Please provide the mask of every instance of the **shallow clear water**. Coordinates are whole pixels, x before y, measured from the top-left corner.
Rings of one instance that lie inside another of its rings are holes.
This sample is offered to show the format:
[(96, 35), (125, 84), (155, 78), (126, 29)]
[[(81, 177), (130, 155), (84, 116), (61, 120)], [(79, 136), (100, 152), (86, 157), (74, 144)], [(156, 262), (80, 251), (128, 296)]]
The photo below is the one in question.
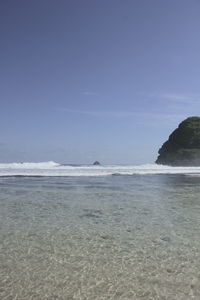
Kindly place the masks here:
[(0, 178), (0, 299), (19, 300), (92, 299), (179, 299), (200, 299), (200, 177), (181, 175), (168, 175), (163, 175), (103, 176), (99, 177), (18, 177)]

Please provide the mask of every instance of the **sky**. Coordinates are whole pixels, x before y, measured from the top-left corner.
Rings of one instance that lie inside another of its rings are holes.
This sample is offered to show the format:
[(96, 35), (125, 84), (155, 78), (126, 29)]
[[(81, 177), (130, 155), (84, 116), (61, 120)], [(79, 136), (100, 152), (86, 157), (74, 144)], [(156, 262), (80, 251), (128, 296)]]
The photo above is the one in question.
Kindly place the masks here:
[(54, 161), (62, 163), (92, 163), (97, 160), (104, 164), (141, 164), (154, 162), (159, 148), (181, 121), (189, 116), (200, 115), (200, 0), (194, 0), (68, 0), (0, 0), (0, 7), (0, 162), (43, 161)]

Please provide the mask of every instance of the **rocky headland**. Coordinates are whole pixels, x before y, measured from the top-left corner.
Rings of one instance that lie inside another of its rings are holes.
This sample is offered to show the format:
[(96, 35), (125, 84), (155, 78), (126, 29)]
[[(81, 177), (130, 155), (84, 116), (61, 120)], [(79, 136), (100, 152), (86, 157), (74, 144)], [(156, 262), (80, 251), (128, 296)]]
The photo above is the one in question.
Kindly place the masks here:
[(162, 146), (158, 151), (159, 155), (156, 161), (157, 164), (160, 164), (174, 166), (200, 166), (200, 117), (193, 116), (195, 117), (190, 117), (186, 119), (179, 124), (178, 128), (173, 131), (166, 142)]

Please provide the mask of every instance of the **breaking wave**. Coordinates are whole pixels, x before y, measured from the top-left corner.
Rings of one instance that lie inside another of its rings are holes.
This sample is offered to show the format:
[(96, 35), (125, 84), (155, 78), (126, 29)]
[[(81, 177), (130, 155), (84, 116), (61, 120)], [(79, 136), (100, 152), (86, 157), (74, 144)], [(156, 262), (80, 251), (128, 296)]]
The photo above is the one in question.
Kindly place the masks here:
[(39, 163), (30, 162), (14, 163), (0, 164), (0, 169), (50, 169), (59, 166), (59, 164), (55, 162), (51, 161), (47, 162), (37, 162)]
[(108, 165), (104, 166), (82, 165), (62, 165), (52, 161), (48, 162), (43, 162), (35, 163), (31, 162), (19, 163), (14, 163), (0, 164), (0, 177), (13, 176), (57, 176), (98, 176), (121, 175), (141, 175), (164, 174), (184, 174), (191, 175), (200, 176), (200, 167), (173, 167), (161, 165), (152, 164), (148, 164), (136, 166), (126, 165)]

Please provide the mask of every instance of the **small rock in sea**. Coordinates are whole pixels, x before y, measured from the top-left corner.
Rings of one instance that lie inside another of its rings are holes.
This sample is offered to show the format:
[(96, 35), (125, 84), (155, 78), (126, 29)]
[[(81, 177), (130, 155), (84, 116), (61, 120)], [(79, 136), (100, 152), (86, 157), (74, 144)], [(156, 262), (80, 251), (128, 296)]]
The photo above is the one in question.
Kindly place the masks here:
[(101, 165), (99, 161), (96, 161), (92, 164), (95, 165)]

